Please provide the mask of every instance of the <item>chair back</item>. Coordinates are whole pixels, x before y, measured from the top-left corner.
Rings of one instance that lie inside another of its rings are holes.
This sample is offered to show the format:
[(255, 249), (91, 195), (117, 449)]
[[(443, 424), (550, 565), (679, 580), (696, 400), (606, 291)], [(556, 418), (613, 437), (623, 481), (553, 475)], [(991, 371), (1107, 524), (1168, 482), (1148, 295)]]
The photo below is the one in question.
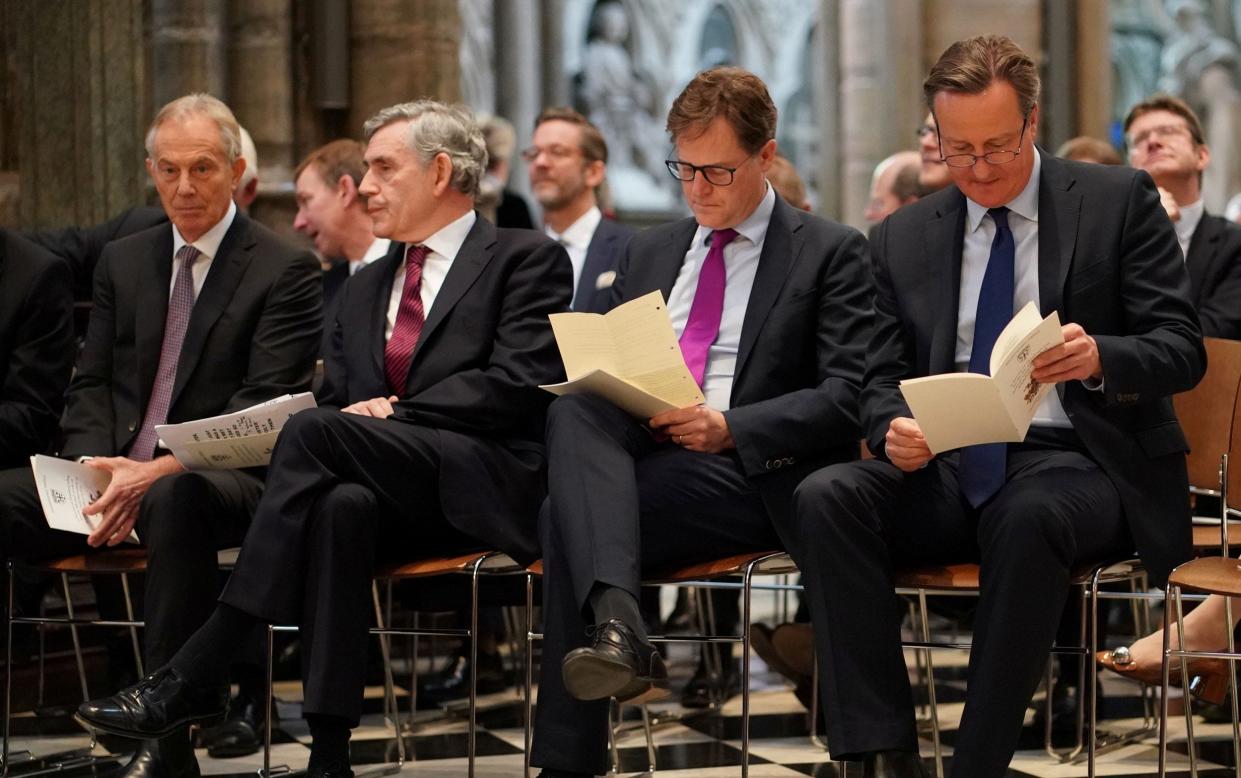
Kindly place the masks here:
[(1235, 412), (1240, 407), (1236, 401), (1241, 382), (1241, 342), (1215, 338), (1204, 338), (1208, 361), (1206, 373), (1197, 386), (1173, 397), (1176, 414), (1188, 440), (1190, 449), (1187, 459), (1190, 489), (1216, 491), (1220, 490), (1219, 473), (1220, 456), (1232, 447), (1241, 448), (1241, 434), (1233, 435), (1234, 429), (1238, 429)]

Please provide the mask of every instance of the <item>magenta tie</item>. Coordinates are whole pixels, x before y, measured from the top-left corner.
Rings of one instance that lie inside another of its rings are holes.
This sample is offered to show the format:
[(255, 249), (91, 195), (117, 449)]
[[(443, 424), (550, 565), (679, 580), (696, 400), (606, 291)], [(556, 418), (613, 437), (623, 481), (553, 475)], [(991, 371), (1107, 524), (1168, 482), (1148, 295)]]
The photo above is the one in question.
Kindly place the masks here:
[(735, 239), (739, 233), (732, 229), (720, 229), (711, 234), (711, 245), (700, 272), (689, 316), (679, 342), (685, 362), (698, 385), (703, 385), (708, 352), (718, 335), (724, 303), (726, 273), (723, 254), (725, 246)]
[(195, 300), (192, 267), (202, 253), (187, 243), (176, 254), (181, 263), (169, 301), (159, 363), (155, 380), (147, 405), (142, 426), (129, 451), (129, 458), (139, 462), (152, 459), (159, 438), (154, 428), (165, 423), (171, 400), (180, 353)]
[(389, 389), (394, 396), (401, 397), (404, 393), (413, 352), (418, 341), (425, 319), (420, 293), (423, 264), (429, 251), (426, 246), (412, 246), (407, 249), (405, 279), (395, 325), (385, 348), (385, 374)]

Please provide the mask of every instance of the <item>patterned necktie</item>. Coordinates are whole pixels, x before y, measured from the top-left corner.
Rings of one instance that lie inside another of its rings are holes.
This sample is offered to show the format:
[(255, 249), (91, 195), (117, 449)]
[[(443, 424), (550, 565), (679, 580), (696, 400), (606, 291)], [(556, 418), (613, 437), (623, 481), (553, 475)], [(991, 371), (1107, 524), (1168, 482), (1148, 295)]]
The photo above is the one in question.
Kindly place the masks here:
[(197, 249), (187, 243), (177, 253), (180, 265), (169, 301), (158, 369), (144, 417), (142, 426), (130, 449), (129, 458), (138, 461), (147, 461), (152, 459), (158, 440), (155, 426), (165, 424), (176, 376), (177, 366), (186, 331), (195, 301), (192, 267), (202, 254)]
[[(999, 334), (1012, 318), (1015, 275), (1015, 241), (1008, 223), (1009, 211), (1005, 206), (988, 210), (996, 226), (996, 232), (979, 295), (968, 372), (989, 375), (991, 352)], [(1007, 443), (996, 443), (965, 447), (961, 450), (959, 481), (963, 494), (975, 509), (994, 495), (1005, 482)]]
[(703, 386), (708, 353), (718, 334), (723, 310), (726, 276), (723, 253), (725, 247), (739, 235), (734, 229), (720, 229), (711, 234), (711, 245), (700, 272), (689, 316), (679, 342), (685, 362), (698, 385)]
[(385, 374), (389, 389), (394, 396), (401, 397), (404, 393), (414, 348), (418, 341), (425, 319), (420, 293), (423, 265), (429, 250), (424, 246), (412, 246), (407, 249), (404, 285), (394, 328), (385, 348)]

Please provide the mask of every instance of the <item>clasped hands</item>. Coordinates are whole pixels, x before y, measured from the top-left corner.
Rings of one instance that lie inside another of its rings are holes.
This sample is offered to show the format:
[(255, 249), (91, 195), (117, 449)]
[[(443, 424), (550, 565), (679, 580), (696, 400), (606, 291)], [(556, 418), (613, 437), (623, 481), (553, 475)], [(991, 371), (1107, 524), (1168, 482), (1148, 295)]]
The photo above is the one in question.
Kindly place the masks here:
[[(1103, 375), (1096, 342), (1080, 325), (1071, 323), (1061, 326), (1065, 342), (1041, 353), (1034, 358), (1032, 378), (1040, 383), (1051, 384), (1072, 380), (1100, 379)], [(885, 452), (888, 459), (903, 472), (912, 472), (926, 465), (933, 457), (919, 426), (913, 418), (897, 417), (892, 420), (885, 438)]]

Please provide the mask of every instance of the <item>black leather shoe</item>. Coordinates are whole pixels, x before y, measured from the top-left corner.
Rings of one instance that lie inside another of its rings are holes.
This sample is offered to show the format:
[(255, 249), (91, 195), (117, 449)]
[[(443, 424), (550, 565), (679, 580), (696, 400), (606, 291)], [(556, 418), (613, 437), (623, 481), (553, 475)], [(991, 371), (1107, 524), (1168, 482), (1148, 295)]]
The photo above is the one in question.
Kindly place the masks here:
[[(690, 709), (706, 709), (717, 703), (721, 704), (740, 692), (741, 682), (738, 662), (730, 659), (722, 677), (708, 672), (704, 661), (700, 661), (696, 672), (682, 692), (681, 705)], [(710, 650), (711, 646), (705, 646), (703, 650)]]
[(906, 751), (881, 751), (869, 753), (865, 756), (863, 762), (863, 778), (929, 778), (929, 774), (918, 753)]
[(138, 683), (110, 697), (83, 703), (78, 709), (77, 718), (89, 727), (103, 732), (140, 739), (159, 738), (195, 723), (207, 724), (222, 719), (227, 707), (228, 686), (206, 688), (193, 686), (172, 667), (164, 667), (149, 675)]
[[(418, 691), (419, 700), (435, 703), (468, 697), (469, 693), (470, 660), (467, 654), (459, 654), (446, 669), (428, 678)], [(476, 681), (478, 694), (493, 694), (501, 692), (507, 688), (502, 659), (499, 653), (487, 653), (479, 652), (478, 657), (477, 677)]]
[(562, 675), (567, 691), (577, 699), (591, 700), (615, 697), (620, 701), (652, 700), (652, 694), (667, 693), (667, 672), (661, 656), (650, 643), (640, 640), (624, 622), (618, 619), (613, 619), (593, 627), (587, 632), (594, 638), (590, 646), (578, 648), (567, 654), (562, 663)]
[[(262, 748), (264, 736), (266, 713), (266, 700), (257, 698), (249, 693), (241, 692), (229, 702), (227, 718), (224, 723), (203, 732), (202, 741), (210, 757), (217, 759), (242, 757), (254, 754)], [(272, 710), (275, 716), (274, 703)]]
[(189, 734), (186, 729), (180, 729), (163, 738), (144, 740), (128, 765), (113, 778), (198, 778), (200, 774), (199, 766), (190, 743)]

